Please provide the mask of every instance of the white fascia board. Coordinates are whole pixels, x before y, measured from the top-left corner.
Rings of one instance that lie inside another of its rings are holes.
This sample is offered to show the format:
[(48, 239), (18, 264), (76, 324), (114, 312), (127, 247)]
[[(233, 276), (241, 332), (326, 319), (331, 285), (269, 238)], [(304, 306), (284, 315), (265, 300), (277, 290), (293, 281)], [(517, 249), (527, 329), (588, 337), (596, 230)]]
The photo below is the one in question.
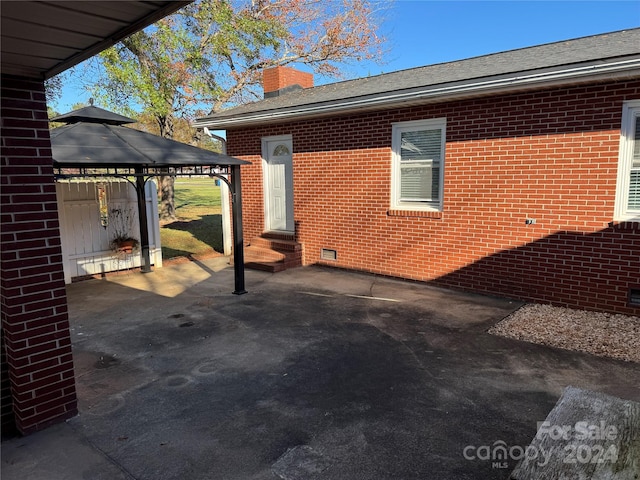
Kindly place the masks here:
[(566, 69), (552, 69), (524, 74), (494, 77), (479, 80), (451, 83), (412, 89), (408, 91), (390, 92), (355, 98), (269, 110), (216, 119), (206, 118), (197, 119), (194, 123), (194, 127), (204, 127), (220, 129), (311, 118), (331, 114), (344, 114), (383, 108), (391, 108), (408, 104), (440, 102), (468, 97), (511, 92), (526, 89), (559, 86), (566, 84), (583, 83), (591, 81), (614, 80), (622, 78), (640, 78), (640, 55), (628, 60), (612, 62), (601, 61)]

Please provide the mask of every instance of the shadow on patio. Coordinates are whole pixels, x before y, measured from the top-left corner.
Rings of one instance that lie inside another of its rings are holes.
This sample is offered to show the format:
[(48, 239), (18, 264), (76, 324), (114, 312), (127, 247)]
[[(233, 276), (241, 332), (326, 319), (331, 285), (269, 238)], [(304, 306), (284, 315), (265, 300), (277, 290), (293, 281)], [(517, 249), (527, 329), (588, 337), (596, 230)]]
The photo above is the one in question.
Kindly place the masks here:
[(68, 292), (81, 415), (60, 426), (3, 444), (3, 478), (270, 479), (336, 479), (377, 478), (506, 479), (517, 462), (495, 469), (490, 461), (464, 459), (463, 448), (502, 441), (509, 445), (527, 446), (566, 385), (573, 385), (639, 401), (640, 373), (635, 365), (491, 336), (485, 331), (520, 305), (505, 299), (460, 293), (423, 285), (316, 267), (297, 268), (274, 275), (255, 271), (247, 272), (247, 295), (232, 296), (233, 270), (221, 269), (213, 259), (167, 267), (151, 275), (131, 274), (69, 285)]

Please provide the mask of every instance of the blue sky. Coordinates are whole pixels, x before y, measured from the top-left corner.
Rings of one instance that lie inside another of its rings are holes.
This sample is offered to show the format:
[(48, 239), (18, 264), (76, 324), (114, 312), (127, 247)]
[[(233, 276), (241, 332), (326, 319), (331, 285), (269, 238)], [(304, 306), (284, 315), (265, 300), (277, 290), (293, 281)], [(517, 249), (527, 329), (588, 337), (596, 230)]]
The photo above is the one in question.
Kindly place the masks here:
[(385, 14), (387, 19), (383, 26), (383, 33), (388, 39), (390, 48), (386, 65), (361, 65), (355, 69), (357, 76), (371, 75), (509, 50), (640, 26), (640, 4), (637, 0), (621, 1), (551, 1), (454, 1), (396, 0), (392, 9)]
[[(385, 20), (381, 32), (388, 40), (387, 48), (388, 52), (383, 64), (369, 62), (348, 66), (344, 68), (345, 79), (361, 77), (514, 49), (640, 26), (640, 2), (636, 0), (598, 0), (586, 1), (582, 0), (562, 1), (548, 0), (526, 1), (462, 1), (396, 0), (384, 13)], [(55, 106), (58, 112), (68, 112), (74, 103), (87, 101), (88, 96), (75, 82), (69, 81), (62, 97)], [(327, 79), (317, 79), (316, 84), (327, 83)]]

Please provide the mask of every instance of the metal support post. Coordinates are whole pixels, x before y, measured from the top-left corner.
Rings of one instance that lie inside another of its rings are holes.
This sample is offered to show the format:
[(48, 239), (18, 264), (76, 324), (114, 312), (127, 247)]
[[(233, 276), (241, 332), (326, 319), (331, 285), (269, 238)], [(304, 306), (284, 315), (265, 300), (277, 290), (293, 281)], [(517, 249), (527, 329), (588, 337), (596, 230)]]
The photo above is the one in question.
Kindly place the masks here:
[(141, 270), (144, 273), (149, 273), (152, 271), (151, 267), (149, 237), (147, 211), (145, 186), (146, 182), (141, 168), (136, 168), (136, 180), (135, 185), (137, 197), (139, 224), (140, 228)]
[(232, 191), (233, 234), (234, 240), (234, 262), (235, 290), (233, 293), (239, 295), (247, 293), (245, 288), (244, 267), (243, 229), (242, 222), (242, 205), (241, 186), (240, 165), (233, 165), (231, 176), (233, 190)]

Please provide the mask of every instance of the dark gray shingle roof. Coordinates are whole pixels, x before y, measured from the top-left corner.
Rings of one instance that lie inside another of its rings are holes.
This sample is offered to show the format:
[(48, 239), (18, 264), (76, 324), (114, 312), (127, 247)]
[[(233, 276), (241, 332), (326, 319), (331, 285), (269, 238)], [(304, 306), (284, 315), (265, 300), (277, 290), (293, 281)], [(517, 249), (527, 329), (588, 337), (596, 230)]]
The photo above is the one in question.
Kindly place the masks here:
[(217, 128), (248, 123), (259, 116), (290, 118), (297, 116), (321, 114), (324, 108), (338, 109), (341, 103), (358, 100), (365, 104), (373, 101), (384, 102), (384, 97), (389, 95), (423, 93), (438, 89), (445, 92), (449, 88), (459, 86), (464, 87), (486, 79), (511, 80), (518, 77), (521, 82), (531, 72), (545, 73), (580, 66), (584, 67), (580, 75), (590, 74), (606, 63), (635, 57), (635, 63), (623, 64), (619, 69), (637, 69), (640, 58), (640, 28), (513, 50), (451, 62), (437, 64), (359, 79), (339, 82), (302, 90), (240, 106), (197, 120), (195, 126), (207, 126)]

